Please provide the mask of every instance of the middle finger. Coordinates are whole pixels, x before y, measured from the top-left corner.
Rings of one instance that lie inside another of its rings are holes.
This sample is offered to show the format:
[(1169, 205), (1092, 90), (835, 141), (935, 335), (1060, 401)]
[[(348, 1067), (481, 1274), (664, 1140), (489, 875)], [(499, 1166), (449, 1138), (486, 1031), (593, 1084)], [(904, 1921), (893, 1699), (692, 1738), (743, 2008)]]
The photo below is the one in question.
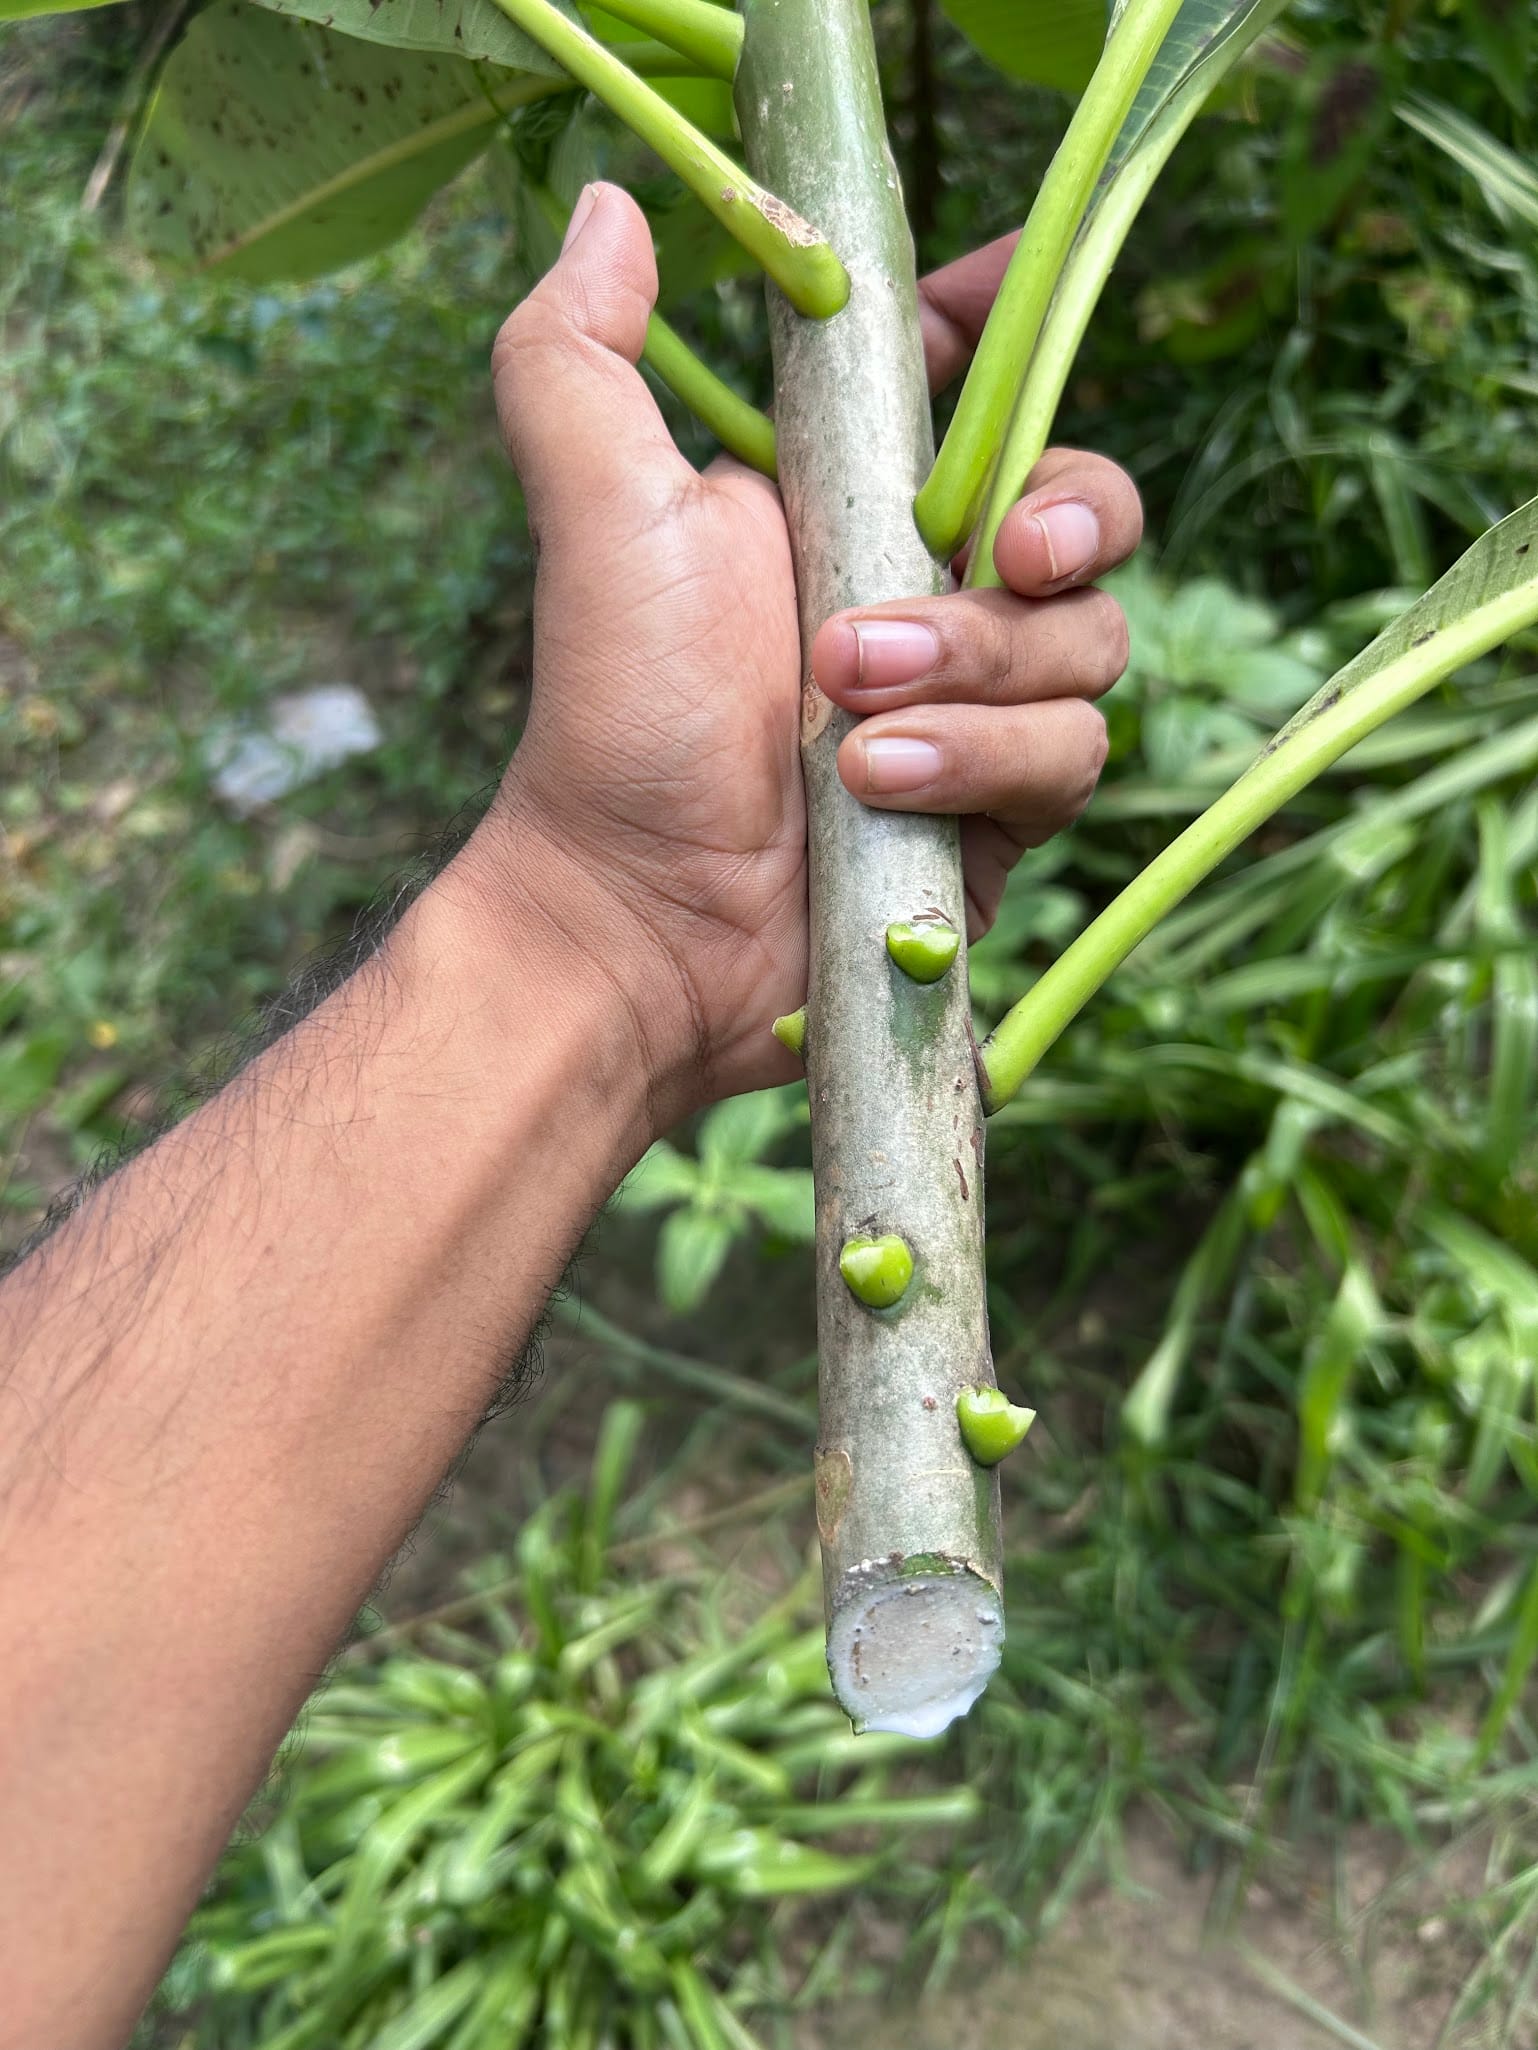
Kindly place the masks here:
[(1127, 627), (1119, 604), (1099, 588), (1082, 588), (1043, 600), (1025, 600), (1001, 589), (962, 593), (926, 600), (906, 600), (835, 616), (821, 627), (810, 650), (813, 677), (827, 696), (848, 710), (861, 715), (922, 703), (1026, 704), (1064, 696), (1097, 699), (1123, 674), (1128, 658)]

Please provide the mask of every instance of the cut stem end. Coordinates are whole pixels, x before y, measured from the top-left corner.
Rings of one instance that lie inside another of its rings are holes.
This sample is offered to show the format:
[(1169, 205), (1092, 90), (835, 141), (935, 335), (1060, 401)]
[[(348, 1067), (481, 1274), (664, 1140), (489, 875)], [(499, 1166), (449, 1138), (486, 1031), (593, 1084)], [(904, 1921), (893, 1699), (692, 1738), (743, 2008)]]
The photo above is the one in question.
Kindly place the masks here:
[(859, 1730), (890, 1732), (916, 1738), (935, 1738), (973, 1706), (1001, 1661), (1005, 1622), (997, 1589), (967, 1565), (932, 1567), (913, 1560), (862, 1566), (846, 1576), (836, 1593), (828, 1637), (828, 1662), (834, 1693)]

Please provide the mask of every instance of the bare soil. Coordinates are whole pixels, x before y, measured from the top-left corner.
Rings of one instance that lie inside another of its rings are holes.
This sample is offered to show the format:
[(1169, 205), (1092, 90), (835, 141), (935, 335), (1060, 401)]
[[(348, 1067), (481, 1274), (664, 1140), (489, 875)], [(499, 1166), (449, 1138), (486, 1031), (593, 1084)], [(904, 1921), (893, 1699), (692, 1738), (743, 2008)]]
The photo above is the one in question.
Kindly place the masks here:
[(1301, 1853), (1287, 1892), (1253, 1888), (1240, 1915), (1217, 1927), (1212, 1879), (1192, 1873), (1169, 1834), (1150, 1816), (1130, 1829), (1122, 1883), (1086, 1891), (1023, 1961), (958, 1979), (947, 1993), (897, 2011), (864, 2002), (813, 2016), (798, 2039), (798, 2050), (846, 2050), (851, 2043), (891, 2050), (1332, 2050), (1488, 2050), (1537, 2042), (1531, 2014), (1505, 2038), (1499, 2013), (1443, 2034), (1472, 1957), (1435, 1908), (1454, 1876), (1443, 1867), (1413, 1871), (1402, 1844), (1364, 1831)]

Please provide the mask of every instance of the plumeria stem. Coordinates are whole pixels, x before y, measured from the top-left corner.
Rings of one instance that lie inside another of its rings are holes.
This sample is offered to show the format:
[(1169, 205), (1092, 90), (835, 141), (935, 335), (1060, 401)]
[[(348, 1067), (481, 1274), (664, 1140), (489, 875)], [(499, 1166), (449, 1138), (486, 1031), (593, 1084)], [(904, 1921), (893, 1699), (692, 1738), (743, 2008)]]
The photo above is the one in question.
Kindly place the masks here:
[[(972, 1704), (1000, 1659), (1002, 1538), (998, 1484), (966, 1455), (954, 1404), (961, 1387), (992, 1384), (982, 1253), (982, 1124), (965, 968), (963, 879), (955, 820), (874, 810), (853, 797), (837, 773), (838, 748), (853, 719), (823, 696), (804, 667), (800, 725), (809, 850), (809, 1021), (805, 1045), (817, 1211), (819, 1422), (815, 1469), (831, 1674), (839, 1699), (860, 1726), (932, 1736)], [(856, 280), (847, 311), (832, 322), (800, 320), (777, 292), (769, 294), (779, 472), (795, 568), (804, 651), (832, 612), (935, 593), (943, 580), (914, 527), (911, 505), (934, 445), (920, 338), (912, 236), (889, 155), (869, 0), (744, 0), (746, 35), (735, 100), (749, 164), (833, 234)], [(889, 949), (892, 930), (927, 931), (937, 916), (951, 927), (948, 972), (917, 980)]]

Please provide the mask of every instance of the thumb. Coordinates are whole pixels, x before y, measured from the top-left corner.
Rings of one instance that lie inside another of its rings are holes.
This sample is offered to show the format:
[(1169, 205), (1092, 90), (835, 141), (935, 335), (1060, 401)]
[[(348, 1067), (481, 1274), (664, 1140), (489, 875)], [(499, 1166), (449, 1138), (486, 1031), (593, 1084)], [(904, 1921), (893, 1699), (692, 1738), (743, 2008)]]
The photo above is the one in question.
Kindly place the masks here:
[(576, 203), (559, 260), (502, 325), (492, 352), (493, 390), (504, 441), (524, 488), (531, 528), (541, 542), (555, 539), (561, 527), (589, 517), (596, 497), (659, 500), (676, 490), (680, 469), (687, 469), (637, 368), (657, 290), (656, 260), (644, 215), (627, 193), (607, 183), (586, 187)]

